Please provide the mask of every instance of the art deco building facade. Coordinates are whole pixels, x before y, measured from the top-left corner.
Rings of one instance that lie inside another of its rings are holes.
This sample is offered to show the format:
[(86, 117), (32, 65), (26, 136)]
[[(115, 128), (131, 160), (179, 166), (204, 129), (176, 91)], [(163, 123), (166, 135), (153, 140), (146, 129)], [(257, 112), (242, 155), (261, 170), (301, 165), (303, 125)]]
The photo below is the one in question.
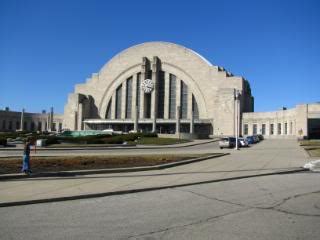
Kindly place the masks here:
[(253, 99), (248, 81), (241, 77), (235, 76), (220, 67), (211, 64), (200, 55), (189, 49), (175, 44), (163, 42), (150, 42), (134, 46), (120, 53), (110, 60), (98, 73), (93, 75), (85, 84), (76, 85), (74, 93), (70, 94), (65, 108), (64, 119), (64, 127), (74, 130), (111, 128), (118, 130), (127, 131), (131, 130), (164, 133), (184, 133), (214, 135), (233, 135), (236, 127), (236, 107), (234, 98), (236, 90), (241, 93), (239, 114), (253, 111)]
[(161, 134), (184, 135), (194, 137), (221, 136), (234, 136), (238, 130), (241, 135), (261, 134), (268, 138), (288, 138), (305, 137), (320, 138), (320, 103), (300, 104), (293, 108), (270, 112), (254, 112), (254, 101), (249, 82), (242, 77), (234, 75), (223, 68), (212, 64), (200, 55), (192, 50), (176, 44), (164, 42), (148, 42), (128, 48), (112, 58), (98, 73), (93, 74), (85, 83), (76, 85), (73, 93), (69, 94), (63, 115), (49, 114), (24, 114), (25, 120), (19, 120), (24, 113), (5, 111), (0, 111), (0, 131), (13, 131), (21, 128), (20, 123), (26, 124), (25, 130), (39, 129), (52, 131), (61, 129), (80, 130), (102, 130), (110, 128), (125, 132), (133, 131), (156, 132)]

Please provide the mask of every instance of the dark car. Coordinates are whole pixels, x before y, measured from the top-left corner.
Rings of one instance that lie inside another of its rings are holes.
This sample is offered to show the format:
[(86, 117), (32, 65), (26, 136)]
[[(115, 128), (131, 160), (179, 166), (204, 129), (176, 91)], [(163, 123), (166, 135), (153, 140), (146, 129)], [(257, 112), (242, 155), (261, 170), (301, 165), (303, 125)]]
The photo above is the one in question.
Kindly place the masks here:
[(257, 135), (260, 141), (264, 140), (264, 136), (260, 134)]
[(249, 145), (250, 144), (254, 144), (255, 143), (254, 138), (253, 136), (247, 136), (246, 139)]
[(257, 135), (253, 135), (254, 143), (256, 143), (260, 142), (260, 140), (258, 136)]

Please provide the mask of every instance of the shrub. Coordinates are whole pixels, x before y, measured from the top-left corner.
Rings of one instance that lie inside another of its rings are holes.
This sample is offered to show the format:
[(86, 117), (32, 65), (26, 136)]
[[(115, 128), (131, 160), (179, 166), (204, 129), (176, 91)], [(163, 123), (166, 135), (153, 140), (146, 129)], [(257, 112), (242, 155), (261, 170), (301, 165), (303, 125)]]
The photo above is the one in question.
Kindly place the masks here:
[(7, 139), (2, 137), (0, 139), (0, 145), (6, 146), (7, 144)]

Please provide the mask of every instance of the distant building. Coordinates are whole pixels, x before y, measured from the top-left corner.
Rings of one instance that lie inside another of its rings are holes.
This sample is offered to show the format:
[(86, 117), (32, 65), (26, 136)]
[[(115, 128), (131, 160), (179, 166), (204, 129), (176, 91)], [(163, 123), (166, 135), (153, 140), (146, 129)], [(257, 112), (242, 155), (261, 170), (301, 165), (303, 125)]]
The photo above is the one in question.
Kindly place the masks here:
[(44, 111), (41, 113), (30, 113), (23, 110), (20, 112), (14, 111), (10, 111), (8, 107), (4, 110), (0, 110), (0, 132), (17, 131), (57, 131), (61, 131), (62, 127), (63, 119), (63, 115), (55, 114), (53, 112), (53, 108), (48, 114)]

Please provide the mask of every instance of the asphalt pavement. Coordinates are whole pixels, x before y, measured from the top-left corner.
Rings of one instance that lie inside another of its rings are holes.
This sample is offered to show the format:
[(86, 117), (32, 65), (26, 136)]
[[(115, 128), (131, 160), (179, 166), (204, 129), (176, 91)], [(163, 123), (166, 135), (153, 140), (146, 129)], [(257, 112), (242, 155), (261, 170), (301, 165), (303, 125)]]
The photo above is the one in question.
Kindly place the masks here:
[(319, 174), (309, 172), (281, 175), (275, 175), (242, 179), (177, 188), (89, 199), (0, 208), (0, 239), (31, 240), (46, 240), (75, 239), (79, 240), (96, 239), (181, 239), (185, 240), (192, 239), (244, 240), (251, 239), (267, 240), (274, 239), (280, 240), (297, 239), (319, 239), (320, 233), (320, 195)]
[[(160, 170), (126, 173), (79, 175), (75, 172), (74, 176), (56, 177), (47, 177), (24, 179), (16, 179), (0, 181), (0, 206), (4, 207), (14, 205), (56, 201), (71, 200), (83, 198), (93, 198), (105, 196), (147, 191), (151, 191), (157, 189), (167, 189), (184, 186), (209, 183), (281, 173), (301, 171), (304, 164), (309, 161), (307, 154), (300, 148), (295, 140), (266, 140), (247, 149), (243, 149), (239, 151), (231, 149), (219, 150), (216, 142), (182, 148), (172, 149), (162, 149), (168, 154), (171, 150), (175, 153), (184, 152), (200, 153), (207, 152), (228, 152), (230, 155), (181, 166)], [(114, 154), (141, 154), (160, 153), (160, 149), (127, 149), (126, 151), (120, 150), (104, 150), (111, 154), (110, 151)]]

